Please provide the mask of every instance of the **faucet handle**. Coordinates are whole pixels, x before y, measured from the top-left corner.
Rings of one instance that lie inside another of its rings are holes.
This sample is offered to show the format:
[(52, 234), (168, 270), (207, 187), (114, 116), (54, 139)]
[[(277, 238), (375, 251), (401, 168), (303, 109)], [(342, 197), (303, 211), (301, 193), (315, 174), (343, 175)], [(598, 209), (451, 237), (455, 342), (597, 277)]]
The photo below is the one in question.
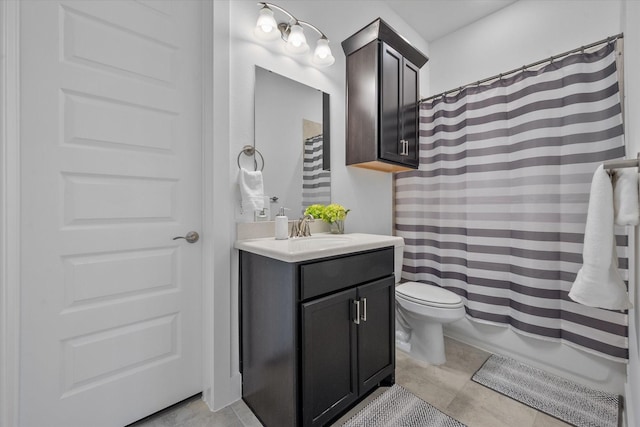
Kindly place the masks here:
[(301, 231), (302, 236), (307, 237), (311, 236), (310, 226), (309, 222), (313, 220), (313, 216), (309, 214), (306, 214), (301, 220), (301, 228), (300, 233)]
[(297, 221), (293, 221), (291, 230), (290, 235), (289, 237), (292, 238), (298, 237), (300, 229), (299, 228), (299, 224)]

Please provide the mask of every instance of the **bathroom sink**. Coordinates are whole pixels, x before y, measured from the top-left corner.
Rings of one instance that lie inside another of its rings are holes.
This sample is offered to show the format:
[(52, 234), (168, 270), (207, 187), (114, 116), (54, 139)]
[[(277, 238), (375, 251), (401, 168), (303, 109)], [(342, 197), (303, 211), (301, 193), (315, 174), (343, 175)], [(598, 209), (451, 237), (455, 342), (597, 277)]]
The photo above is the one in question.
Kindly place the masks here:
[(277, 240), (273, 238), (264, 238), (237, 240), (234, 248), (288, 262), (297, 262), (354, 252), (369, 250), (383, 247), (404, 245), (401, 237), (359, 233), (340, 234), (320, 233), (307, 237), (293, 238), (285, 240)]
[(326, 234), (320, 234), (311, 236), (292, 239), (289, 239), (289, 249), (293, 252), (311, 250), (320, 250), (327, 249), (348, 244), (352, 240), (348, 235)]

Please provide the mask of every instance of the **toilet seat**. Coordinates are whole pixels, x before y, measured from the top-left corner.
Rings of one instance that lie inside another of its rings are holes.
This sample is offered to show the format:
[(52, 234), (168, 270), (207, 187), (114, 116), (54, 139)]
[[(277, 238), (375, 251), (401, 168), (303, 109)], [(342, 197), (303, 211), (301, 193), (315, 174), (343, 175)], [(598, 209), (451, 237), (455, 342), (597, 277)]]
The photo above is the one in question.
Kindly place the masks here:
[(464, 306), (463, 300), (457, 294), (437, 286), (423, 283), (411, 282), (406, 282), (396, 287), (396, 296), (411, 302), (425, 306), (429, 306), (439, 308), (447, 308), (454, 309)]

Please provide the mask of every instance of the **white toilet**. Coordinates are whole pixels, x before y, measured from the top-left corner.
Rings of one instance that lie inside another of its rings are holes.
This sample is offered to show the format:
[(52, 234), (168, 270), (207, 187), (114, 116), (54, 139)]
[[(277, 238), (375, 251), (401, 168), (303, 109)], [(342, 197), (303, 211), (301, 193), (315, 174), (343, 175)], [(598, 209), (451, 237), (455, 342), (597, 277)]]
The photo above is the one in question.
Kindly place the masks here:
[[(457, 294), (434, 285), (414, 282), (405, 282), (395, 287), (396, 305), (396, 347), (408, 353), (412, 357), (437, 366), (446, 362), (442, 325), (464, 318), (465, 312), (463, 301)], [(404, 246), (395, 246), (395, 275), (396, 283), (400, 283), (403, 260)]]

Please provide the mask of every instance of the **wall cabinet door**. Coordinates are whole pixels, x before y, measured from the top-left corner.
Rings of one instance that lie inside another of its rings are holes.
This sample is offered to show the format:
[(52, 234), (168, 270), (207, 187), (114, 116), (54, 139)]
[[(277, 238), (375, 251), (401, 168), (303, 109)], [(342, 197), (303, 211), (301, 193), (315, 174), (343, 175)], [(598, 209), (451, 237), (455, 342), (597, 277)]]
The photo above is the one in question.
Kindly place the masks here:
[(380, 43), (380, 60), (381, 64), (380, 83), (380, 98), (379, 102), (380, 112), (380, 157), (383, 159), (401, 163), (403, 160), (401, 153), (403, 149), (400, 143), (402, 139), (401, 119), (402, 109), (402, 93), (403, 59), (400, 54), (385, 43)]
[(419, 142), (418, 138), (419, 132), (419, 110), (420, 106), (418, 105), (419, 97), (419, 68), (407, 60), (403, 58), (402, 69), (402, 92), (400, 125), (401, 127), (401, 140), (405, 140), (405, 151), (403, 157), (403, 163), (410, 165), (417, 168), (419, 164)]
[(301, 357), (302, 365), (303, 424), (307, 426), (324, 424), (348, 407), (358, 396), (356, 347), (357, 343), (354, 304), (357, 290), (353, 288), (302, 304), (302, 353)]
[(374, 387), (391, 374), (393, 374), (395, 363), (395, 344), (393, 339), (395, 334), (395, 293), (394, 280), (393, 276), (360, 286), (358, 290), (358, 300), (361, 306), (361, 318), (358, 327), (358, 366), (359, 394), (365, 392)]
[(418, 94), (418, 68), (405, 59), (402, 55), (385, 43), (381, 41), (380, 46), (381, 75), (380, 82), (380, 155), (382, 159), (415, 167), (418, 167)]

